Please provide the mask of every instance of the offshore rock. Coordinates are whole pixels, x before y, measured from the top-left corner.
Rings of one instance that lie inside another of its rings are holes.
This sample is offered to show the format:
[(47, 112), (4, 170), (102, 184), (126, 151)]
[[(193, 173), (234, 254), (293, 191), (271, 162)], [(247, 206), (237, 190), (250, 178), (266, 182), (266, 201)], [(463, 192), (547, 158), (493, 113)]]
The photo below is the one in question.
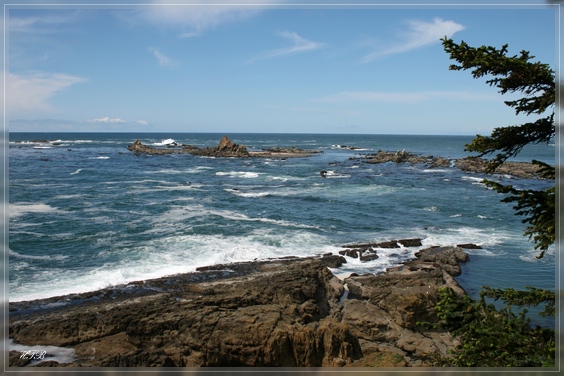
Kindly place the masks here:
[(450, 166), (450, 160), (441, 157), (423, 156), (407, 152), (405, 149), (401, 151), (389, 152), (380, 150), (375, 154), (370, 154), (365, 156), (365, 162), (375, 164), (390, 162), (398, 163), (425, 164), (434, 167), (446, 167)]
[[(495, 169), (494, 173), (510, 175), (518, 178), (537, 179), (542, 179), (540, 172), (540, 167), (531, 163), (525, 162), (505, 162)], [(479, 173), (486, 173), (488, 162), (487, 160), (481, 158), (471, 157), (465, 157), (467, 158), (460, 159), (455, 162), (455, 166), (464, 171)]]
[(181, 146), (170, 144), (164, 148), (160, 147), (153, 147), (142, 144), (139, 140), (135, 140), (132, 145), (127, 146), (128, 150), (133, 152), (137, 155), (143, 154), (152, 155), (177, 154), (189, 154), (197, 156), (223, 158), (244, 158), (255, 157), (278, 158), (301, 157), (305, 157), (322, 152), (318, 150), (306, 150), (295, 147), (289, 148), (283, 148), (277, 147), (260, 151), (249, 152), (245, 145), (239, 145), (234, 143), (225, 136), (223, 136), (218, 145), (213, 147), (201, 148), (196, 146), (183, 144)]
[[(463, 171), (475, 173), (487, 173), (488, 161), (482, 158), (474, 157), (468, 157), (460, 159), (451, 160), (443, 157), (423, 156), (404, 151), (388, 152), (380, 150), (375, 154), (369, 154), (362, 157), (365, 163), (376, 164), (391, 162), (396, 163), (423, 164), (431, 168), (440, 167), (450, 167), (453, 165)], [(495, 169), (494, 173), (508, 175), (519, 178), (536, 179), (543, 179), (540, 173), (540, 167), (528, 162), (505, 162)]]
[(246, 158), (251, 157), (245, 145), (239, 145), (234, 143), (225, 136), (223, 136), (218, 145), (219, 146), (199, 149), (193, 149), (189, 151), (193, 155), (213, 157), (227, 157)]
[(179, 148), (169, 145), (165, 148), (159, 148), (143, 145), (139, 140), (135, 140), (133, 144), (127, 147), (127, 149), (137, 154), (161, 155), (166, 154), (190, 154), (199, 156), (218, 157), (229, 157), (246, 158), (250, 156), (250, 155), (245, 146), (232, 143), (225, 135), (216, 147), (200, 148), (190, 145), (183, 145)]
[[(385, 364), (416, 366), (424, 364), (424, 354), (435, 350), (445, 354), (453, 345), (449, 334), (417, 327), (417, 322), (437, 320), (433, 310), (439, 287), (450, 286), (460, 293), (464, 293), (453, 278), (457, 271), (457, 263), (465, 260), (465, 254), (458, 248), (431, 248), (418, 252), (418, 258), (379, 275), (352, 276), (344, 280), (349, 291), (347, 297), (343, 283), (327, 267), (338, 268), (345, 260), (342, 256), (328, 255), (306, 258), (289, 258), (210, 266), (196, 272), (137, 282), (93, 292), (27, 302), (10, 303), (9, 336), (16, 344), (31, 346), (60, 346), (74, 349), (76, 356), (73, 363), (59, 364), (52, 362), (38, 365), (77, 367), (177, 367), (259, 366), (326, 367), (372, 365), (375, 359), (386, 360)], [(12, 366), (22, 366), (16, 353), (10, 356)]]

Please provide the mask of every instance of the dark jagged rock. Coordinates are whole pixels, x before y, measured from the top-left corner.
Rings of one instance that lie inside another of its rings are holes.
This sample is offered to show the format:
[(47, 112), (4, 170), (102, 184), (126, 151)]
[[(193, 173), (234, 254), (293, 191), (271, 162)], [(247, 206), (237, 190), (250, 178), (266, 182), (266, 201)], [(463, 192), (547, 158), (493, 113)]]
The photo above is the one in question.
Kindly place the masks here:
[(389, 249), (400, 248), (400, 245), (404, 247), (416, 247), (422, 245), (421, 239), (415, 238), (411, 239), (394, 240), (376, 243), (352, 244), (342, 246), (346, 250), (339, 251), (339, 254), (354, 258), (358, 258), (363, 262), (374, 260), (378, 258), (377, 251), (373, 248), (384, 248)]
[[(165, 277), (92, 292), (27, 302), (10, 303), (9, 336), (14, 342), (23, 345), (48, 345), (69, 347), (75, 350), (75, 362), (66, 364), (44, 363), (37, 366), (92, 367), (199, 367), (246, 366), (328, 367), (365, 365), (374, 358), (393, 360), (392, 365), (421, 366), (423, 354), (436, 350), (444, 354), (454, 345), (449, 334), (417, 327), (417, 321), (433, 321), (438, 287), (449, 286), (462, 294), (462, 290), (453, 278), (458, 262), (466, 260), (460, 248), (432, 248), (418, 252), (416, 259), (378, 275), (351, 276), (344, 280), (349, 291), (347, 298), (343, 284), (327, 267), (339, 267), (344, 261), (343, 256), (333, 255), (305, 258), (290, 258), (209, 266), (197, 272)], [(22, 366), (15, 354), (10, 354), (11, 366)]]
[(457, 247), (465, 249), (482, 249), (482, 247), (478, 245), (471, 243), (467, 243), (463, 244), (458, 244)]
[(397, 243), (405, 247), (413, 247), (422, 246), (422, 239), (418, 238), (414, 238), (412, 239), (406, 239), (398, 240)]

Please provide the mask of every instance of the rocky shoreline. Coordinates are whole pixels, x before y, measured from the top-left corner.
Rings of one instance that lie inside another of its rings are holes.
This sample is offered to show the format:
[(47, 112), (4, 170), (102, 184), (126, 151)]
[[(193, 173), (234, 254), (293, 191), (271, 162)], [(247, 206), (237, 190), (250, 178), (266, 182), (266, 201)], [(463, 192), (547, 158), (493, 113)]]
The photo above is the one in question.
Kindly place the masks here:
[(235, 144), (224, 135), (218, 145), (214, 147), (201, 148), (191, 145), (181, 144), (183, 145), (170, 145), (166, 147), (159, 147), (159, 148), (143, 145), (139, 140), (135, 140), (133, 144), (127, 147), (128, 150), (133, 152), (137, 155), (143, 154), (152, 155), (179, 154), (189, 154), (197, 156), (213, 157), (218, 158), (241, 158), (260, 157), (281, 158), (306, 157), (314, 154), (321, 153), (321, 151), (315, 150), (306, 150), (295, 147), (289, 148), (282, 148), (278, 147), (267, 149), (260, 151), (249, 152), (245, 145)]
[[(295, 147), (287, 148), (274, 147), (257, 151), (249, 152), (245, 145), (235, 144), (224, 135), (216, 147), (201, 148), (191, 145), (169, 145), (165, 147), (152, 147), (143, 144), (138, 140), (126, 148), (138, 155), (144, 154), (151, 155), (180, 154), (187, 154), (210, 157), (243, 158), (257, 157), (268, 158), (282, 158), (306, 157), (323, 152), (318, 150), (306, 150)], [(450, 159), (442, 157), (426, 156), (411, 153), (404, 150), (395, 152), (378, 150), (376, 154), (367, 154), (356, 157), (351, 157), (352, 160), (359, 160), (369, 164), (380, 164), (390, 162), (395, 163), (422, 164), (432, 168), (456, 167), (465, 172), (480, 173), (486, 173), (488, 161), (482, 158), (474, 157), (467, 157), (459, 159)], [(540, 167), (529, 162), (505, 162), (495, 169), (496, 174), (508, 175), (516, 178), (535, 179), (544, 179), (540, 173)], [(355, 151), (357, 148), (349, 146), (339, 146)], [(327, 171), (322, 171), (321, 176), (326, 178)]]
[[(306, 258), (289, 257), (281, 259), (237, 263), (201, 268), (196, 272), (137, 282), (94, 292), (9, 304), (9, 338), (16, 344), (28, 346), (59, 346), (74, 351), (73, 362), (61, 363), (51, 360), (48, 352), (41, 363), (22, 359), (20, 351), (10, 351), (10, 366), (65, 367), (353, 367), (426, 366), (426, 354), (438, 351), (444, 355), (456, 342), (448, 333), (425, 328), (418, 325), (420, 321), (433, 322), (436, 318), (433, 308), (440, 288), (451, 287), (459, 294), (465, 294), (454, 278), (461, 273), (459, 264), (467, 261), (468, 257), (460, 246), (427, 248), (416, 253), (416, 258), (378, 275), (352, 275), (341, 281), (331, 272), (347, 261), (343, 256), (329, 254)], [(409, 239), (405, 246), (409, 246), (418, 239)]]
[[(488, 161), (482, 158), (474, 157), (467, 157), (453, 160), (442, 157), (424, 156), (404, 151), (406, 150), (393, 152), (380, 150), (375, 154), (370, 154), (359, 157), (355, 157), (351, 159), (360, 159), (369, 164), (377, 164), (391, 162), (396, 163), (423, 164), (431, 168), (450, 167), (457, 167), (463, 171), (475, 173), (486, 173), (486, 170)], [(544, 179), (541, 175), (539, 166), (533, 164), (528, 162), (505, 162), (495, 169), (495, 174), (501, 174), (510, 175), (518, 178), (537, 179)]]

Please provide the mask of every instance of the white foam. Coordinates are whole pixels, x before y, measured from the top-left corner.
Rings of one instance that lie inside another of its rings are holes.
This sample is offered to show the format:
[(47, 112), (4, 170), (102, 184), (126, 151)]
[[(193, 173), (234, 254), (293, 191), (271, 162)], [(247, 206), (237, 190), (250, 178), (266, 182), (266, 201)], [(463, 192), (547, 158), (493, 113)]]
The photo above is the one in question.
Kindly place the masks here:
[(470, 227), (461, 227), (459, 228), (437, 229), (426, 230), (424, 234), (422, 242), (425, 247), (434, 246), (450, 246), (458, 244), (471, 243), (481, 246), (484, 249), (474, 250), (466, 250), (470, 253), (492, 256), (500, 256), (506, 252), (494, 250), (499, 248), (499, 246), (513, 240), (513, 234), (502, 231), (493, 232), (488, 230)]
[(453, 170), (442, 169), (434, 168), (432, 169), (423, 169), (422, 172), (427, 173), (442, 173), (453, 172)]
[(340, 174), (335, 171), (331, 170), (328, 170), (324, 175), (325, 178), (348, 178), (352, 175), (344, 174)]
[(17, 217), (27, 213), (51, 213), (56, 212), (60, 210), (49, 205), (41, 203), (21, 203), (19, 204), (9, 204), (9, 214), (10, 218)]
[(110, 159), (110, 157), (106, 156), (100, 156), (96, 157), (92, 157), (89, 159), (99, 159), (101, 160)]
[(83, 170), (81, 169), (77, 169), (75, 172), (71, 173), (70, 174), (70, 175), (74, 175), (79, 173)]
[(10, 302), (23, 301), (98, 290), (135, 281), (157, 278), (180, 273), (193, 272), (198, 267), (224, 263), (281, 257), (291, 255), (300, 257), (336, 251), (336, 247), (328, 245), (326, 237), (298, 230), (289, 235), (275, 230), (257, 229), (244, 236), (202, 235), (181, 235), (163, 236), (136, 247), (122, 250), (128, 253), (128, 258), (91, 269), (49, 271), (49, 273), (36, 273), (33, 280), (26, 280), (24, 285), (18, 285), (16, 281), (10, 284)]
[(462, 176), (461, 179), (464, 180), (468, 180), (472, 182), (472, 184), (479, 185), (484, 185), (483, 181), (484, 179), (482, 178), (470, 176)]
[(233, 194), (240, 197), (253, 198), (265, 197), (271, 195), (271, 193), (269, 192), (242, 192), (236, 189), (232, 189), (228, 188), (223, 190), (225, 190), (225, 191)]
[(238, 171), (231, 171), (229, 172), (216, 172), (215, 175), (220, 176), (240, 177), (241, 178), (255, 178), (259, 177), (259, 173), (252, 172)]
[(11, 249), (9, 249), (9, 256), (24, 259), (45, 260), (60, 261), (68, 258), (68, 256), (60, 255), (48, 255), (40, 256), (28, 255), (24, 255), (14, 251)]
[(160, 143), (158, 142), (153, 143), (153, 145), (160, 146), (171, 145), (176, 144), (176, 141), (174, 139), (168, 138), (169, 139), (162, 140)]
[(431, 207), (426, 207), (421, 210), (434, 212), (439, 211), (439, 208), (435, 206), (429, 206)]

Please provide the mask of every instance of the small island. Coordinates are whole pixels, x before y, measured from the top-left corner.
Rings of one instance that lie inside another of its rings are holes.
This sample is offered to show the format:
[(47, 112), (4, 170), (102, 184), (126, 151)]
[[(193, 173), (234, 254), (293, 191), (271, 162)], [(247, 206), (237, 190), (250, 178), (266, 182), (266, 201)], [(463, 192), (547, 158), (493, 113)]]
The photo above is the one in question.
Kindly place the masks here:
[[(377, 154), (368, 154), (361, 157), (354, 157), (350, 159), (360, 159), (369, 164), (378, 164), (390, 162), (394, 163), (423, 164), (429, 166), (429, 168), (435, 168), (456, 167), (465, 172), (480, 173), (486, 173), (488, 165), (488, 161), (482, 158), (472, 156), (459, 159), (450, 159), (442, 157), (428, 156), (424, 156), (408, 152), (405, 150), (395, 152), (378, 150)], [(543, 179), (539, 166), (528, 162), (518, 162), (506, 161), (496, 168), (495, 173), (500, 174), (510, 175), (517, 178), (534, 179)]]
[(295, 147), (287, 148), (282, 148), (278, 147), (267, 149), (260, 151), (249, 152), (246, 146), (234, 143), (225, 136), (223, 136), (218, 145), (213, 147), (201, 148), (196, 146), (183, 144), (178, 147), (174, 146), (170, 146), (165, 148), (157, 148), (144, 145), (138, 140), (126, 148), (138, 155), (141, 154), (155, 155), (174, 154), (189, 154), (197, 156), (213, 157), (220, 158), (248, 158), (253, 157), (278, 158), (305, 157), (322, 152), (318, 150), (306, 150)]

